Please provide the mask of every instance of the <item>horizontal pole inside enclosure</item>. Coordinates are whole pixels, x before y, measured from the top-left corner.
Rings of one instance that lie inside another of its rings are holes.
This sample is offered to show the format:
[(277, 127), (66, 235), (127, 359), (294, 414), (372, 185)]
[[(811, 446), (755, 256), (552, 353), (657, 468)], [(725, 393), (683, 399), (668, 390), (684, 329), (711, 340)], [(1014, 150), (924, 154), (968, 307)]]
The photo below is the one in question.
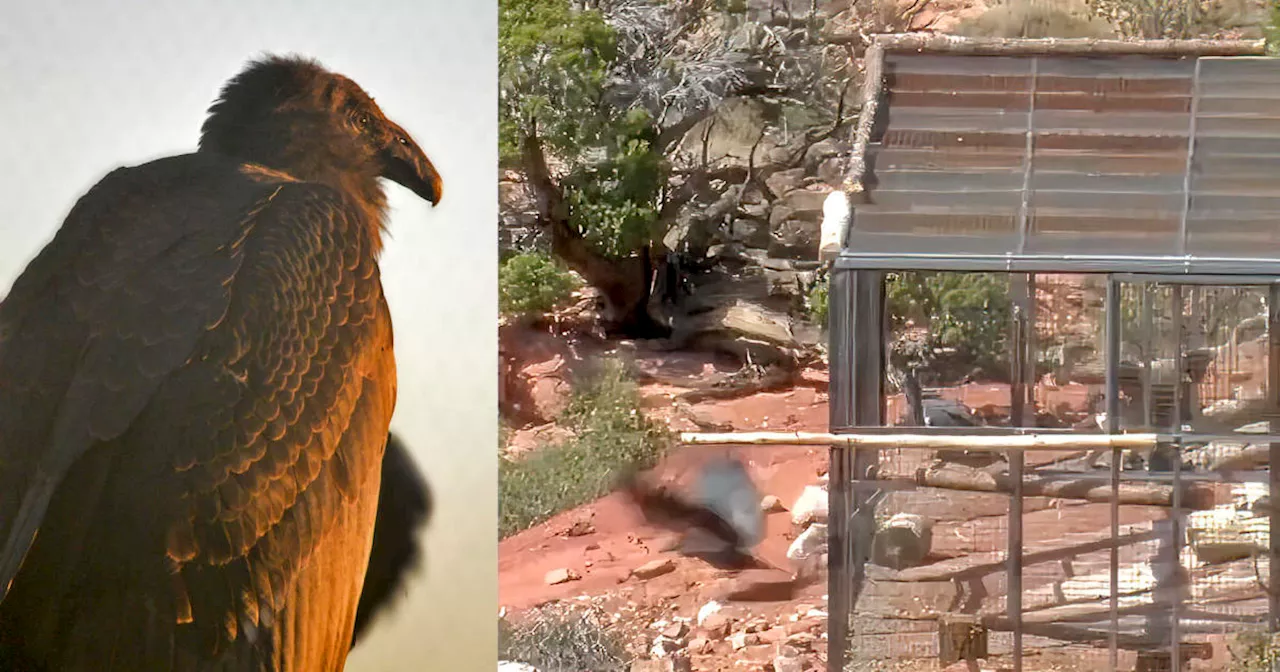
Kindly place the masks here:
[(1243, 284), (1253, 284), (1258, 278), (1280, 276), (1280, 260), (1268, 258), (1220, 258), (1177, 256), (1061, 255), (1045, 255), (1002, 253), (994, 254), (895, 253), (851, 252), (859, 242), (857, 232), (851, 232), (847, 248), (834, 261), (835, 270), (919, 271), (996, 272), (1069, 273), (1109, 273), (1152, 274), (1170, 276), (1253, 276)]
[(1127, 448), (1134, 449), (1152, 448), (1168, 438), (1157, 434), (1028, 434), (993, 436), (905, 434), (864, 434), (856, 433), (840, 434), (809, 432), (744, 432), (740, 433), (681, 433), (680, 442), (689, 445), (806, 445), (872, 448), (933, 449), (963, 449), (977, 451), (1088, 449)]

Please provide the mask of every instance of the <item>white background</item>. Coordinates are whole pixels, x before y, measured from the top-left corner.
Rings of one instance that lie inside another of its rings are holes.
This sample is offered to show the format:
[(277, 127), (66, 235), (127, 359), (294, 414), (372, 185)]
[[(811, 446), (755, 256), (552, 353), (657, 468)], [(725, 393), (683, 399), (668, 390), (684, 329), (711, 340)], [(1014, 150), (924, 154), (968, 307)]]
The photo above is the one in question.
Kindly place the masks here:
[(392, 211), (382, 270), (395, 327), (400, 390), (393, 428), (402, 434), (434, 490), (437, 508), (427, 538), (426, 563), (395, 610), (382, 619), (349, 660), (348, 670), (494, 670), (496, 633), (496, 117), (496, 1), (416, 0), (412, 2), (231, 2), (156, 0), (4, 3), (0, 15), (0, 237), (0, 289), (2, 293), (59, 226), (75, 199), (113, 168), (194, 150), (205, 111), (226, 79), (238, 72), (248, 59), (267, 51), (303, 53), (362, 84), (387, 114), (413, 134), (444, 178), (444, 199), (436, 209), (402, 188), (387, 182)]

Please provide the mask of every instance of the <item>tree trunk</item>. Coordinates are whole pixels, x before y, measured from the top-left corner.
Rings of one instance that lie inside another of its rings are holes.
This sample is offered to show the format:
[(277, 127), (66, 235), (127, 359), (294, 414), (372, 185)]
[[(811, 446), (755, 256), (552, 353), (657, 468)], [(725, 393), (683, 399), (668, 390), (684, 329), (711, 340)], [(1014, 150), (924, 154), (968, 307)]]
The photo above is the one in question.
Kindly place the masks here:
[(649, 311), (650, 290), (654, 270), (647, 246), (638, 255), (621, 259), (609, 258), (597, 252), (569, 220), (569, 211), (561, 187), (551, 175), (540, 140), (535, 134), (523, 136), (521, 144), (521, 162), (536, 204), (539, 226), (550, 235), (552, 253), (584, 278), (586, 282), (600, 291), (606, 303), (606, 328), (610, 331), (634, 338), (661, 338), (669, 335), (669, 328), (655, 320)]

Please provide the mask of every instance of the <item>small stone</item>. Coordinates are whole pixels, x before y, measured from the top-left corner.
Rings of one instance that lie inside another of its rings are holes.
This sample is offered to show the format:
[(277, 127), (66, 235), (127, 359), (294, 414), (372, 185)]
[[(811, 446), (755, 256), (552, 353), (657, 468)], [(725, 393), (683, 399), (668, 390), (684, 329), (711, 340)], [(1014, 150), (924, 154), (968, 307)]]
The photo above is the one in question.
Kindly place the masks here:
[(629, 669), (630, 672), (691, 672), (691, 667), (686, 656), (678, 655), (673, 655), (668, 657), (662, 657), (633, 661)]
[(749, 646), (759, 644), (760, 637), (755, 633), (739, 632), (728, 637), (730, 644), (734, 651), (739, 651)]
[(588, 519), (578, 519), (563, 533), (568, 537), (577, 537), (589, 535), (595, 532), (594, 524)]
[(789, 634), (785, 640), (787, 645), (801, 651), (812, 651), (816, 637), (810, 632), (806, 630)]
[(664, 558), (651, 561), (633, 570), (632, 575), (641, 580), (647, 580), (672, 572), (675, 568), (675, 564), (673, 560), (668, 558)]
[(593, 542), (586, 545), (584, 551), (590, 551), (599, 550), (601, 546), (597, 543)]
[(725, 639), (728, 635), (731, 620), (722, 614), (716, 613), (708, 616), (700, 626), (704, 635), (711, 640), (716, 641)]
[(786, 629), (781, 626), (776, 626), (762, 631), (760, 635), (763, 642), (774, 644), (779, 644), (785, 641), (788, 636)]
[(773, 664), (774, 672), (804, 672), (805, 668), (803, 660), (798, 658), (783, 656), (779, 656), (774, 659)]
[(663, 637), (658, 637), (651, 647), (649, 652), (652, 657), (659, 658), (664, 658), (677, 651), (681, 648), (681, 642)]
[(688, 652), (694, 654), (702, 654), (710, 652), (712, 648), (712, 642), (707, 638), (699, 636), (690, 640), (687, 647)]
[(774, 495), (767, 495), (762, 498), (760, 506), (762, 511), (766, 513), (772, 513), (784, 511), (785, 509), (780, 499)]
[(578, 580), (582, 577), (571, 569), (565, 568), (560, 568), (552, 570), (545, 575), (545, 581), (547, 585), (556, 585)]
[(710, 601), (701, 607), (698, 612), (696, 621), (699, 626), (702, 626), (707, 617), (719, 611), (722, 607), (717, 601)]
[(662, 636), (673, 640), (677, 640), (685, 636), (688, 631), (688, 626), (682, 622), (676, 622), (668, 625), (661, 632)]

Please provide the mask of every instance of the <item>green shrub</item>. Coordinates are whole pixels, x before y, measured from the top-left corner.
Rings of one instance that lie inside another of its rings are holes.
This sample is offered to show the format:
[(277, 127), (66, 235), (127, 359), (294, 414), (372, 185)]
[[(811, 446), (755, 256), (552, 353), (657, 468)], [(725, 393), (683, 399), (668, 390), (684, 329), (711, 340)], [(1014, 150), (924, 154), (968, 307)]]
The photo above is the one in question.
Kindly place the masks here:
[(1264, 632), (1248, 631), (1237, 635), (1234, 641), (1228, 646), (1231, 654), (1230, 672), (1272, 672), (1280, 662), (1280, 644)]
[(925, 364), (944, 379), (965, 374), (976, 367), (989, 379), (1004, 380), (1009, 370), (1008, 338), (1012, 327), (1012, 318), (1008, 275), (1000, 273), (908, 272), (889, 274), (886, 283), (886, 307), (892, 328), (899, 333), (909, 320), (930, 330), (927, 351), (935, 352), (935, 360)]
[(1225, 31), (1241, 28), (1256, 29), (1261, 18), (1248, 0), (1086, 0), (1094, 14), (1114, 25), (1124, 37), (1151, 39), (1157, 38), (1188, 39), (1219, 36)]
[(519, 316), (544, 314), (566, 303), (579, 285), (577, 278), (562, 268), (548, 255), (538, 252), (523, 252), (512, 255), (501, 264), (499, 272), (500, 311), (505, 314)]
[(591, 501), (607, 493), (623, 471), (654, 466), (669, 444), (669, 437), (664, 427), (646, 417), (640, 410), (640, 395), (621, 362), (606, 360), (597, 374), (583, 387), (575, 392), (561, 420), (562, 424), (573, 432), (572, 438), (540, 448), (520, 457), (500, 460), (499, 469), (500, 536), (504, 538), (542, 522), (558, 513)]
[(956, 28), (957, 34), (973, 37), (1028, 38), (1102, 38), (1113, 37), (1115, 32), (1110, 23), (1089, 11), (1088, 7), (1078, 2), (1011, 0), (1002, 0), (980, 15), (962, 22)]
[(616, 631), (611, 631), (597, 612), (584, 610), (545, 609), (530, 616), (527, 621), (514, 625), (504, 619), (499, 619), (499, 659), (529, 664), (544, 672), (623, 672), (629, 662), (624, 645)]
[(814, 283), (807, 296), (806, 304), (810, 320), (826, 328), (828, 322), (829, 290), (829, 281), (827, 277), (823, 277)]

